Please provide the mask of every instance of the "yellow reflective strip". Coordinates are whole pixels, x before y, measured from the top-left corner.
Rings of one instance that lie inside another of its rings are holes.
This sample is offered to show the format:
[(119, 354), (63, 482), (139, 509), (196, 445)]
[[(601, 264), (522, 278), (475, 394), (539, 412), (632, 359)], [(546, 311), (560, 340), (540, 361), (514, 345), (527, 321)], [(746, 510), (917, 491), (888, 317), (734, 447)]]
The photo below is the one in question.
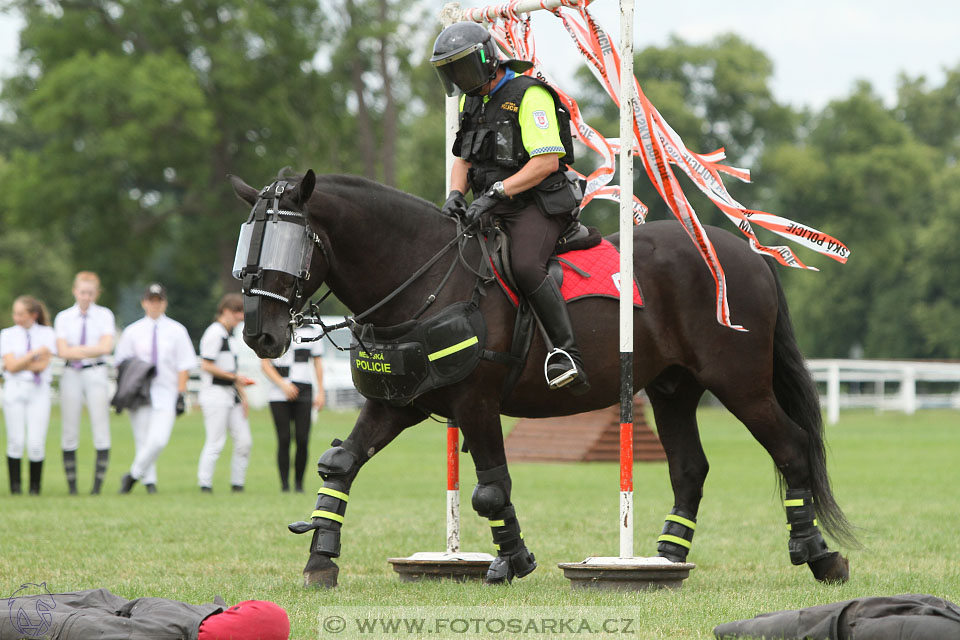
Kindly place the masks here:
[[(815, 518), (813, 521), (813, 526), (816, 527), (818, 526), (818, 522)], [(792, 525), (788, 523), (787, 525), (788, 531), (791, 531), (792, 529)]]
[(658, 542), (665, 541), (677, 544), (686, 548), (689, 549), (691, 548), (691, 542), (685, 539), (675, 536), (667, 534), (664, 534), (658, 537)]
[(523, 538), (523, 533), (521, 532), (519, 536), (522, 541)]
[(479, 341), (476, 335), (461, 342), (441, 350), (428, 354), (428, 360), (432, 362), (433, 361), (452, 354), (478, 343)]
[(784, 507), (799, 507), (804, 505), (804, 499), (791, 499), (784, 501)]
[(332, 520), (338, 522), (342, 524), (344, 521), (344, 517), (338, 514), (327, 511), (317, 510), (312, 513), (312, 518), (324, 518)]
[(818, 526), (818, 522), (815, 518), (813, 521), (813, 525), (814, 527)]
[(345, 502), (348, 502), (349, 498), (348, 494), (332, 489), (323, 487), (318, 491), (318, 495), (328, 495), (339, 499)]
[(495, 543), (494, 542), (494, 547), (498, 550), (500, 550), (500, 545)]
[(489, 523), (491, 527), (501, 527), (505, 526), (505, 521), (503, 520), (490, 520)]
[(697, 529), (696, 528), (696, 523), (693, 521), (678, 515), (672, 514), (668, 514), (665, 519), (669, 521), (675, 522), (683, 525), (693, 530)]

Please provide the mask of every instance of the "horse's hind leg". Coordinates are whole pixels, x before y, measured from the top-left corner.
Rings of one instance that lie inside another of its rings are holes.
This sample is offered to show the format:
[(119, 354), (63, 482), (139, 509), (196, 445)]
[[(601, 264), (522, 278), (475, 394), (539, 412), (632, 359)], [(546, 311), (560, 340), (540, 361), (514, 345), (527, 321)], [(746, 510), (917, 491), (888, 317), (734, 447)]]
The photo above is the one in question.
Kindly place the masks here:
[[(751, 433), (771, 456), (786, 485), (785, 507), (789, 532), (789, 550), (791, 562), (796, 565), (807, 563), (817, 580), (832, 583), (846, 582), (849, 578), (849, 563), (842, 555), (829, 549), (819, 529), (814, 509), (826, 506), (829, 512), (835, 505), (828, 485), (818, 487), (814, 474), (822, 476), (821, 485), (827, 481), (823, 459), (815, 454), (819, 446), (819, 438), (809, 433), (789, 417), (778, 402), (772, 390), (765, 391), (729, 385), (721, 388), (711, 388), (724, 405), (743, 422)], [(820, 504), (815, 504), (815, 496), (820, 500)]]
[(704, 389), (688, 371), (677, 368), (665, 371), (645, 389), (654, 412), (658, 434), (667, 456), (670, 479), (674, 494), (674, 505), (667, 518), (658, 541), (658, 555), (675, 562), (684, 562), (690, 550), (703, 487), (709, 468), (708, 462), (700, 441), (696, 416), (697, 405)]
[(303, 571), (305, 586), (333, 587), (337, 585), (339, 569), (332, 559), (340, 556), (340, 534), (349, 497), (350, 488), (362, 465), (397, 436), (405, 428), (421, 422), (426, 416), (418, 410), (411, 408), (391, 408), (368, 401), (364, 406), (350, 435), (343, 441), (335, 440), (332, 447), (322, 454), (318, 462), (318, 472), (323, 481), (310, 522), (299, 522), (288, 525), (291, 531), (299, 534), (313, 531), (309, 559)]
[(479, 515), (489, 520), (497, 553), (496, 558), (492, 561), (485, 577), (486, 584), (503, 584), (511, 582), (514, 577), (521, 578), (532, 572), (537, 566), (534, 555), (526, 547), (511, 497), (512, 484), (507, 467), (498, 407), (481, 407), (479, 403), (475, 403), (462, 415), (458, 412), (457, 421), (469, 446), (475, 464), (478, 481), (472, 496), (472, 506)]

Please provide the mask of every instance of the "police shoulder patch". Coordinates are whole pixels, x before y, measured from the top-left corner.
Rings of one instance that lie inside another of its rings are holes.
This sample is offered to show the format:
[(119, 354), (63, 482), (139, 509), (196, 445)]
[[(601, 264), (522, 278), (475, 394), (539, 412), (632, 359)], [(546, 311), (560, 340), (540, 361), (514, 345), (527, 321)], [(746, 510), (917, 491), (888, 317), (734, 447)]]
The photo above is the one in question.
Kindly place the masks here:
[(541, 129), (548, 129), (549, 124), (546, 111), (542, 110), (535, 110), (532, 114), (535, 126)]

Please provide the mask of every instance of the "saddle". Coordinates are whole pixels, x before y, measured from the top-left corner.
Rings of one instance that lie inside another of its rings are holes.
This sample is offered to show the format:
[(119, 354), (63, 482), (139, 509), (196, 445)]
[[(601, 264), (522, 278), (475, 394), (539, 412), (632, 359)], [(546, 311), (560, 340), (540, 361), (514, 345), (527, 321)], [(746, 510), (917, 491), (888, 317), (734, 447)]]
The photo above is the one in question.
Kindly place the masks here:
[[(568, 251), (583, 250), (595, 247), (601, 243), (602, 237), (596, 228), (581, 225), (579, 220), (573, 220), (558, 240), (555, 252), (547, 262), (547, 270), (559, 287), (562, 286), (564, 275), (558, 256)], [(489, 228), (483, 230), (481, 240), (490, 259), (490, 264), (496, 277), (502, 276), (501, 286), (505, 285), (508, 291), (518, 291), (510, 260), (509, 237), (499, 226), (499, 221), (495, 216)], [(517, 306), (517, 301), (511, 297), (511, 301)]]

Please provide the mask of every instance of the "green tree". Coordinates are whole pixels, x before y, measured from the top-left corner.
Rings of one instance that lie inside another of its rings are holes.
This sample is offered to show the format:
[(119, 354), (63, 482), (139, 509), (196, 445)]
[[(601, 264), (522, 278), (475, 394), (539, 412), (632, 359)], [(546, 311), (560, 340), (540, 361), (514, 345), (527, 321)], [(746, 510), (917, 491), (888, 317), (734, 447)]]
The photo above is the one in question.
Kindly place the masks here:
[[(691, 44), (674, 35), (665, 47), (647, 47), (635, 56), (635, 74), (645, 94), (691, 150), (705, 153), (724, 146), (730, 165), (754, 167), (765, 148), (794, 139), (797, 116), (789, 107), (776, 103), (770, 87), (774, 67), (766, 54), (734, 34), (725, 34), (705, 44)], [(576, 72), (580, 87), (573, 93), (589, 123), (609, 138), (619, 136), (619, 110), (585, 67)], [(650, 209), (649, 219), (672, 218), (672, 214), (650, 182), (638, 158), (635, 162), (634, 192)], [(684, 175), (679, 179), (702, 222), (730, 226), (720, 212)], [(586, 219), (607, 232), (617, 228), (616, 206), (598, 201), (585, 210)], [(742, 201), (749, 206), (753, 205), (757, 189), (748, 186)], [(728, 184), (732, 194), (737, 186)], [(727, 178), (726, 183), (737, 182)]]
[(918, 326), (910, 310), (918, 296), (914, 284), (904, 275), (916, 251), (916, 229), (928, 223), (933, 183), (942, 166), (940, 153), (917, 141), (910, 129), (894, 116), (867, 84), (861, 84), (848, 98), (832, 102), (809, 122), (809, 135), (798, 145), (783, 145), (770, 150), (764, 160), (765, 174), (778, 185), (767, 209), (823, 230), (847, 243), (853, 254), (844, 266), (804, 251), (804, 260), (824, 270), (815, 276), (791, 270), (784, 275), (803, 349), (810, 357), (845, 357), (860, 349), (868, 357), (913, 357), (919, 354)]
[(207, 304), (185, 308), (182, 317), (195, 333), (207, 322), (216, 294), (238, 287), (229, 273), (243, 212), (224, 177), (230, 172), (242, 175), (252, 182), (265, 181), (284, 165), (311, 166), (338, 133), (324, 125), (324, 111), (336, 113), (323, 80), (312, 64), (324, 27), (317, 0), (269, 0), (261, 2), (190, 0), (67, 0), (39, 3), (17, 0), (7, 5), (21, 12), (27, 24), (21, 35), (21, 71), (2, 91), (3, 106), (11, 114), (1, 131), (9, 161), (0, 179), (5, 186), (0, 201), (4, 224), (28, 228), (41, 211), (47, 228), (74, 248), (75, 267), (97, 269), (107, 285), (106, 302), (121, 284), (159, 279), (171, 285), (171, 301), (205, 299)]

